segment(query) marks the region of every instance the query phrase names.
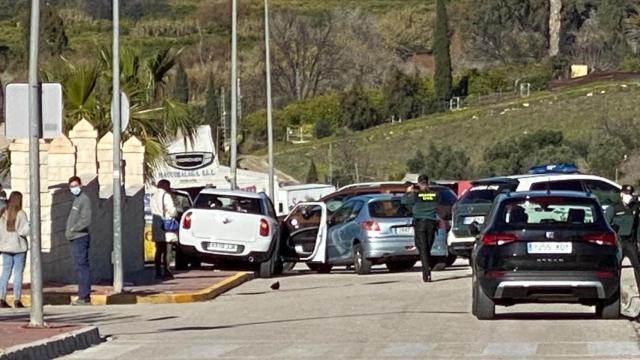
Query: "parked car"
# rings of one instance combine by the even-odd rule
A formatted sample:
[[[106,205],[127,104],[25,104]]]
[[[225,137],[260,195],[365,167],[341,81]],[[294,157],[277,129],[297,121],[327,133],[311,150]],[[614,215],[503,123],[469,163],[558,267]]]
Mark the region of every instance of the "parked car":
[[[400,204],[401,195],[377,194],[368,194],[348,198],[333,213],[328,210],[329,205],[322,202],[298,204],[283,223],[281,237],[281,250],[285,262],[305,262],[313,271],[329,273],[334,266],[348,266],[353,265],[358,273],[368,273],[371,265],[385,263],[390,270],[395,271],[412,267],[419,258],[414,243],[411,211]],[[448,228],[447,211],[455,200],[455,195],[449,188],[435,187],[440,193],[444,203],[440,212],[442,220],[438,221],[439,228],[431,252],[436,264],[434,268],[440,269],[452,264],[456,259],[447,253],[446,239]],[[397,214],[387,219],[376,216],[375,208],[370,206],[384,206],[390,214]],[[396,242],[386,250],[384,243],[389,241]],[[396,245],[405,247],[397,251]],[[384,251],[380,252],[373,251],[379,248]]]
[[[475,222],[482,224],[491,207],[494,200],[498,194],[507,191],[530,191],[541,190],[590,192],[596,196],[605,208],[612,205],[619,200],[619,194],[621,186],[610,180],[597,176],[578,173],[576,168],[563,163],[558,166],[533,167],[530,174],[490,178],[473,181],[471,188],[464,193],[453,207],[452,212],[452,226],[448,238],[449,252],[460,257],[469,258],[472,250],[475,238],[469,231],[469,224]]]
[[[477,236],[472,255],[472,313],[479,319],[492,319],[495,314],[495,305],[510,305],[531,302],[577,303],[596,307],[596,313],[603,318],[615,318],[619,316],[620,306],[620,276],[622,256],[616,233],[605,220],[603,211],[597,198],[593,194],[565,191],[506,192],[498,195],[481,232],[475,223],[471,228]]]
[[[197,195],[194,201],[193,207],[185,212],[181,219],[179,234],[179,254],[189,259],[196,259],[214,263],[241,262],[257,268],[260,277],[269,277],[277,270],[278,262],[278,247],[279,229],[273,205],[266,194],[206,188]]]

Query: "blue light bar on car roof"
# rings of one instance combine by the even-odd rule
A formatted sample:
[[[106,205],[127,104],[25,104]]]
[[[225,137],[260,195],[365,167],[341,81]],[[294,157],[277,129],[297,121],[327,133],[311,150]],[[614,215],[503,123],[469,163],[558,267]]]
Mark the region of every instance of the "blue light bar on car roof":
[[[528,172],[530,174],[542,174],[559,173],[563,173],[567,174],[572,173],[578,173],[578,168],[575,164],[571,163],[559,163],[557,164],[552,164],[536,166],[530,168]]]

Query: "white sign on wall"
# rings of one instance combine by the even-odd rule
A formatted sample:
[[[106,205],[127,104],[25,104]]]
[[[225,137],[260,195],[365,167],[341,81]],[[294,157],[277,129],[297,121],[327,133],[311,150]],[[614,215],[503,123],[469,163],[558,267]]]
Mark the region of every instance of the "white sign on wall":
[[[29,138],[29,85],[25,83],[13,83],[6,86],[5,97],[5,104],[4,108],[6,125],[5,130],[5,136],[9,139]],[[42,121],[40,138],[51,139],[56,137],[62,134],[62,124],[63,102],[62,85],[59,83],[41,83],[41,101]]]

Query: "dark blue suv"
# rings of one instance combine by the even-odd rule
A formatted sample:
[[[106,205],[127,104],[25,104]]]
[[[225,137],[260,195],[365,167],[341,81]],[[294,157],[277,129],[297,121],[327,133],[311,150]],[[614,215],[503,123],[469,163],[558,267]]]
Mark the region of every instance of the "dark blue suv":
[[[471,231],[477,235],[472,255],[473,287],[472,313],[479,319],[493,319],[496,305],[510,306],[519,303],[545,302],[550,303],[577,303],[596,307],[596,313],[603,318],[618,318],[620,310],[620,275],[622,255],[616,234],[606,221],[600,204],[593,194],[563,191],[536,191],[499,194],[494,202],[482,232],[475,223],[471,225]]]

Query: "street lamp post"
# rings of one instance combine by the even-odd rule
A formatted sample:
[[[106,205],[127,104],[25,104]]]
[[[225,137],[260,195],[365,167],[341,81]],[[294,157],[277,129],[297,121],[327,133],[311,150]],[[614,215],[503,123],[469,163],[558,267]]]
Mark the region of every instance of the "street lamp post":
[[[40,0],[32,0],[31,5],[30,31],[29,64],[28,78],[29,86],[29,173],[30,178],[29,185],[29,203],[31,223],[30,233],[31,241],[31,262],[30,266],[31,276],[31,298],[30,327],[44,327],[43,310],[41,255],[41,231],[40,222],[41,218],[40,205],[40,179],[39,146],[41,115],[40,87],[38,80],[39,34]]]
[[[268,160],[269,168],[268,172],[269,180],[269,195],[275,203],[275,189],[273,147],[273,134],[272,111],[271,88],[270,50],[269,18],[268,5],[268,0],[264,0],[265,30],[265,56],[266,78],[267,104],[267,122],[268,144]]]
[[[236,190],[237,184],[237,170],[236,166],[237,162],[237,112],[238,108],[237,103],[237,0],[232,0],[232,44],[231,79],[231,116],[230,123],[231,121],[230,148],[230,166],[232,182],[231,187]]]
[[[113,134],[113,252],[112,256],[113,270],[113,289],[115,293],[121,293],[123,289],[122,237],[121,219],[122,211],[121,196],[122,192],[121,183],[121,155],[120,151],[121,137],[121,106],[120,83],[119,33],[119,0],[113,0],[113,51],[112,68],[113,72],[112,87],[113,114],[112,118]]]

